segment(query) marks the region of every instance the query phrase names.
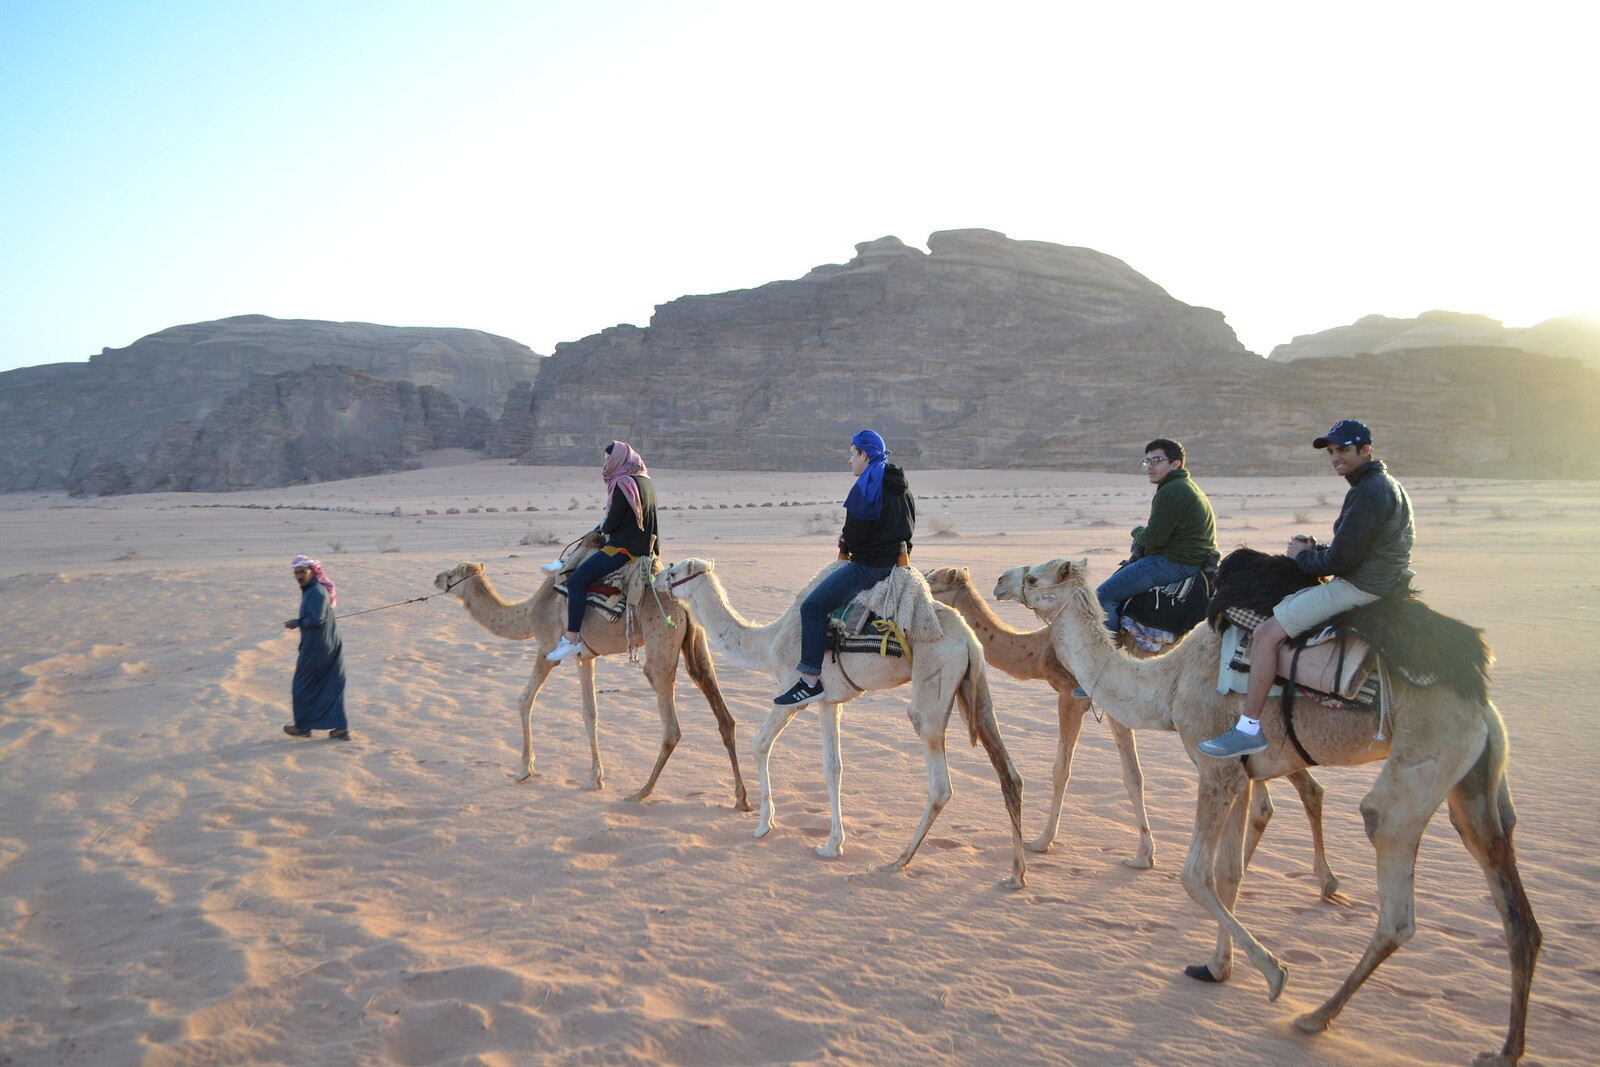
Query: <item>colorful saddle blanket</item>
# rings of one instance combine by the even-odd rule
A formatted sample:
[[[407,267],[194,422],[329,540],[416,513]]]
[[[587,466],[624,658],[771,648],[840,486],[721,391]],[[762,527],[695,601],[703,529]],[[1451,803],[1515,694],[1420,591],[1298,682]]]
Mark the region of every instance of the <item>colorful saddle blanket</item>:
[[[883,618],[855,601],[830,612],[827,649],[835,654],[850,652],[862,652],[880,655],[904,657],[903,636],[898,626],[891,620]]]
[[[585,598],[586,604],[600,612],[612,622],[620,618],[626,609],[626,599],[623,589],[606,583],[594,583],[589,586]],[[568,597],[569,593],[565,579],[555,586],[555,591],[563,597]]]
[[[1375,668],[1376,662],[1369,645],[1359,637],[1329,625],[1301,644],[1284,643],[1278,650],[1278,677],[1280,682],[1294,685],[1297,691],[1327,706],[1375,709],[1379,698],[1379,678]],[[1247,675],[1250,668],[1250,641],[1254,629],[1265,617],[1241,608],[1229,608],[1225,614],[1237,639],[1226,644],[1227,658],[1225,670]]]

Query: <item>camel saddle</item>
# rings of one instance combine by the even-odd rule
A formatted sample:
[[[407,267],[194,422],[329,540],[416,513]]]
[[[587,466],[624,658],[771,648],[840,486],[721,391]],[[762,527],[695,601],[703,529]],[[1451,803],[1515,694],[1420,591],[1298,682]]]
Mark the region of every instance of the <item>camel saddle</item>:
[[[898,657],[904,656],[904,642],[902,633],[894,621],[880,616],[859,602],[852,601],[830,613],[826,649],[836,657],[842,652],[859,652]]]
[[[1124,601],[1121,607],[1121,627],[1140,651],[1157,652],[1173,644],[1206,618],[1207,606],[1216,587],[1216,574],[1220,556],[1213,551],[1198,575],[1146,591]],[[1134,561],[1135,555],[1122,563],[1118,568]]]
[[[610,621],[615,621],[622,616],[626,608],[626,597],[623,589],[604,582],[596,582],[589,586],[585,595],[586,604],[602,613]],[[555,592],[563,597],[570,596],[565,579],[555,586]]]
[[[1468,700],[1486,701],[1492,655],[1479,629],[1429,608],[1409,586],[1377,601],[1353,609],[1329,621],[1328,628],[1364,642],[1371,650],[1367,656],[1336,643],[1329,653],[1336,666],[1333,678],[1360,667],[1351,662],[1376,658],[1416,689],[1444,685]],[[1303,574],[1288,556],[1272,555],[1241,547],[1224,559],[1218,571],[1218,588],[1207,610],[1207,621],[1219,632],[1231,623],[1249,630],[1265,619],[1284,596],[1322,581]],[[1292,655],[1294,646],[1305,646],[1320,633],[1285,641],[1284,650]],[[1302,654],[1298,673],[1304,679],[1308,663]]]

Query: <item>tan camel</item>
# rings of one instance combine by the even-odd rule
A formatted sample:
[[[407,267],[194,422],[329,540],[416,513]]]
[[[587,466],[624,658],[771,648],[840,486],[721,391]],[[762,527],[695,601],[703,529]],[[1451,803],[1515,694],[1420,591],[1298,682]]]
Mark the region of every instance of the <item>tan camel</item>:
[[[953,702],[959,702],[973,745],[982,743],[998,776],[1010,822],[1014,854],[1011,874],[1004,884],[1016,889],[1024,886],[1026,869],[1020,819],[1022,782],[1001,738],[988,686],[981,645],[957,613],[942,605],[934,605],[943,634],[938,640],[913,643],[912,659],[846,652],[848,678],[834,659],[823,663],[824,696],[816,702],[822,727],[823,767],[832,810],[830,835],[815,851],[828,859],[841,855],[844,843],[840,797],[842,762],[839,731],[842,705],[863,693],[912,684],[910,719],[924,746],[930,794],[920,823],[902,855],[881,869],[895,872],[907,866],[952,793],[944,740]],[[659,573],[655,588],[672,592],[704,629],[719,654],[739,666],[768,671],[783,685],[794,681],[800,646],[799,606],[804,597],[837,563],[823,569],[776,621],[763,626],[750,623],[732,609],[711,560],[685,559]],[[771,748],[800,708],[773,705],[756,738],[761,801],[756,837],[766,836],[776,825],[769,761]]]
[[[1414,688],[1393,672],[1389,738],[1376,740],[1374,719],[1358,715],[1324,715],[1312,701],[1297,700],[1293,712],[1300,744],[1322,765],[1351,765],[1387,760],[1359,807],[1377,859],[1379,918],[1368,947],[1340,988],[1322,1006],[1294,1020],[1304,1032],[1324,1031],[1378,965],[1414,935],[1414,864],[1421,836],[1441,802],[1448,802],[1451,822],[1482,869],[1502,920],[1512,974],[1510,1023],[1502,1049],[1480,1054],[1479,1064],[1514,1064],[1524,1052],[1530,986],[1542,938],[1518,872],[1512,837],[1516,819],[1506,775],[1508,748],[1504,725],[1492,702],[1467,698],[1445,686]],[[1057,559],[1036,567],[1018,568],[1002,579],[1051,627],[1057,654],[1066,666],[1092,681],[1096,702],[1130,728],[1175,728],[1200,771],[1195,824],[1182,880],[1186,889],[1219,923],[1218,947],[1206,966],[1213,981],[1230,977],[1232,943],[1237,942],[1265,977],[1273,1001],[1283,990],[1288,971],[1231,912],[1242,876],[1242,814],[1254,784],[1308,765],[1286,738],[1280,703],[1270,701],[1262,721],[1272,747],[1240,761],[1199,756],[1195,744],[1222,732],[1236,720],[1243,696],[1215,693],[1221,638],[1208,626],[1197,627],[1166,655],[1141,661],[1110,644],[1083,562]]]
[[[655,695],[664,733],[654,767],[643,787],[627,799],[641,801],[648,797],[681,736],[675,705],[675,683],[680,654],[690,677],[708,700],[733,767],[736,811],[751,811],[735,751],[735,721],[721,694],[703,630],[686,617],[672,618],[673,600],[649,595],[634,598],[632,646],[645,648],[643,671]],[[526,600],[514,603],[503,600],[489,581],[481,562],[464,562],[436,576],[434,586],[459,598],[473,619],[493,634],[514,641],[536,640],[533,674],[518,698],[523,743],[520,782],[531,778],[534,766],[531,721],[534,700],[551,671],[559,665],[545,658],[566,630],[566,599],[555,591],[559,575],[547,575],[539,589]],[[629,651],[628,628],[623,618],[613,621],[589,610],[582,625],[583,653],[574,659],[581,684],[584,720],[591,752],[590,789],[604,788],[604,774],[599,746],[594,658]]]
[[[929,571],[925,575],[936,598],[960,611],[984,645],[986,662],[1021,680],[1044,680],[1056,691],[1059,729],[1058,749],[1053,769],[1053,792],[1047,823],[1040,837],[1026,846],[1033,852],[1048,852],[1056,835],[1075,749],[1091,700],[1071,695],[1079,683],[1056,656],[1049,627],[1023,632],[1006,625],[976,589],[967,568],[946,567]],[[1121,758],[1124,784],[1133,807],[1140,838],[1136,855],[1121,862],[1136,869],[1147,869],[1154,865],[1154,846],[1144,802],[1143,779],[1134,732],[1109,715],[1107,721]],[[1338,900],[1338,881],[1326,860],[1322,824],[1323,788],[1307,770],[1287,774],[1300,796],[1310,823],[1314,851],[1313,866],[1323,900]],[[1263,788],[1253,794],[1246,850],[1246,865],[1274,812],[1270,793]],[[1018,590],[996,586],[997,600],[1016,600]],[[1149,655],[1129,649],[1130,653],[1142,657]]]

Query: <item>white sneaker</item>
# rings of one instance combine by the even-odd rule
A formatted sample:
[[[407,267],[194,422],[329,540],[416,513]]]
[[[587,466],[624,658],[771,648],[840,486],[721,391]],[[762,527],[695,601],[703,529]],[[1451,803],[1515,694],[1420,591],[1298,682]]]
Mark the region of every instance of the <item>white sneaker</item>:
[[[547,661],[559,662],[579,655],[582,651],[582,643],[575,643],[563,636],[556,647],[546,656]]]
[[[554,561],[540,565],[541,570],[551,573],[558,573],[563,570],[566,561],[558,559]]]

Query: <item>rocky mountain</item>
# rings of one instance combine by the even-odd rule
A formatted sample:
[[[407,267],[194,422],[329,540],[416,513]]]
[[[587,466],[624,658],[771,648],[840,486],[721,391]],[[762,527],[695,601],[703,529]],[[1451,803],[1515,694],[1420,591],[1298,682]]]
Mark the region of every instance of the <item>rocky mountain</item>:
[[[303,372],[314,366],[336,366],[392,382],[404,381],[448,396],[457,406],[498,415],[509,390],[536,375],[539,357],[522,344],[476,330],[392,327],[368,324],[276,319],[253,315],[176,327],[143,338],[125,349],[107,349],[87,362],[30,367],[0,374],[0,438],[8,443],[0,453],[0,491],[79,487],[95,468],[112,463],[137,485],[154,446],[177,424],[176,435],[195,431],[234,395],[250,390],[255,375]],[[160,482],[162,474],[152,470],[148,478]]]
[[[1381,452],[1408,471],[1478,476],[1600,477],[1600,461],[1569,445],[1600,422],[1600,375],[1574,362],[1481,343],[1481,316],[1409,324],[1413,345],[1383,354],[1353,355],[1406,332],[1377,317],[1363,320],[1318,354],[1337,358],[1266,361],[1244,350],[1218,312],[1183,304],[1120,261],[1092,250],[1016,240],[985,229],[935,232],[924,254],[891,236],[858,245],[849,262],[818,267],[800,279],[659,305],[647,328],[621,325],[556,349],[533,385],[512,394],[489,442],[493,453],[532,463],[591,463],[610,439],[629,440],[657,465],[787,470],[839,467],[849,435],[864,425],[878,429],[910,467],[993,467],[1127,470],[1148,439],[1165,434],[1185,441],[1199,471],[1233,474],[1295,474],[1326,469],[1308,441],[1339,418],[1358,415],[1378,427]]]
[[[1411,319],[1397,319],[1379,315],[1366,316],[1353,324],[1295,337],[1290,343],[1274,347],[1269,359],[1279,362],[1331,356],[1348,356],[1455,348],[1490,348],[1513,349],[1533,355],[1576,359],[1600,371],[1600,320],[1578,314],[1551,319],[1528,328],[1507,328],[1499,321],[1486,316],[1431,310]]]
[[[647,329],[623,325],[555,349],[531,390],[511,398],[490,442],[494,451],[533,463],[589,463],[612,438],[629,440],[660,465],[795,470],[838,466],[850,435],[865,424],[879,429],[906,463],[926,467],[1124,466],[1151,435],[1150,390],[1171,381],[1183,395],[1189,426],[1204,427],[1227,409],[1226,390],[1182,383],[1241,381],[1263,364],[1243,348],[1219,312],[1183,304],[1121,261],[1093,250],[1009,239],[988,229],[934,232],[924,253],[891,236],[858,245],[850,262],[817,267],[801,278],[711,296],[688,296],[657,307]]]
[[[434,387],[385,379],[339,367],[317,366],[305,371],[254,376],[248,386],[228,398],[198,426],[182,420],[166,427],[143,465],[135,468],[114,459],[93,467],[73,489],[83,495],[171,491],[225,491],[335,480],[402,468],[413,457],[440,448],[483,449],[491,421],[481,408],[470,408],[464,416],[451,396]]]
[[[1434,312],[1406,321],[1371,315],[1350,326],[1299,337],[1267,361],[1243,348],[1218,311],[1186,305],[1118,259],[1089,249],[1010,239],[988,229],[934,232],[924,252],[890,236],[857,245],[852,259],[750,289],[680,298],[658,306],[647,326],[620,325],[558,347],[546,360],[512,341],[469,330],[433,330],[247,317],[175,328],[79,363],[0,373],[0,490],[68,487],[80,493],[265,487],[391,471],[433,447],[463,447],[537,464],[596,464],[603,444],[619,438],[637,445],[653,465],[775,471],[843,468],[847,438],[863,425],[877,428],[909,469],[964,466],[1128,471],[1152,436],[1183,439],[1198,474],[1322,474],[1327,466],[1308,442],[1340,417],[1361,417],[1376,428],[1379,452],[1403,475],[1600,478],[1600,454],[1578,446],[1600,422],[1600,366],[1594,321],[1571,317],[1516,331],[1481,316]]]

